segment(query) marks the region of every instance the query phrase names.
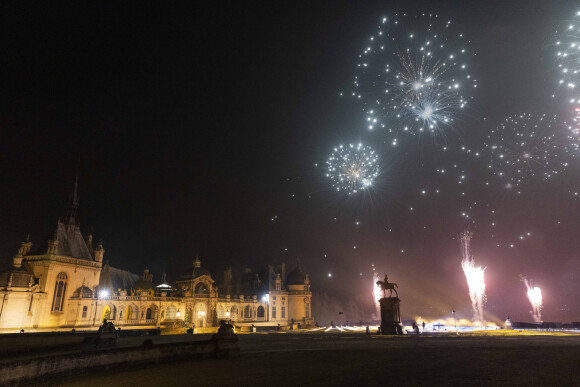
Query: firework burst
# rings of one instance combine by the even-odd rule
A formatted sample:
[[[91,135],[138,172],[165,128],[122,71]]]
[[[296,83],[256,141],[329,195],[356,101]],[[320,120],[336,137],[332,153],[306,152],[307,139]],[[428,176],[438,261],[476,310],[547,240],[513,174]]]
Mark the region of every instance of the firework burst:
[[[558,68],[558,84],[561,90],[568,96],[571,103],[576,103],[580,102],[580,10],[570,19],[562,23],[562,24],[555,34],[556,59]]]
[[[465,107],[472,91],[478,84],[469,71],[469,60],[473,55],[469,49],[469,43],[461,33],[455,32],[450,21],[444,21],[436,15],[426,14],[414,17],[398,13],[392,20],[384,18],[359,57],[358,70],[354,83],[353,97],[362,102],[369,129],[384,128],[395,137],[401,132],[418,135],[424,132],[436,134],[445,126],[450,126],[455,118]]]
[[[332,154],[327,161],[327,172],[326,176],[331,180],[333,188],[337,191],[342,192],[346,192],[350,195],[355,194],[360,191],[367,189],[373,185],[375,180],[379,174],[378,156],[374,150],[368,146],[359,143],[358,145],[349,144],[348,146],[341,145],[335,148]]]
[[[489,157],[488,169],[509,189],[519,187],[529,179],[534,178],[547,180],[562,173],[568,165],[575,152],[571,152],[577,145],[570,145],[562,141],[567,133],[572,133],[572,127],[552,116],[545,115],[524,114],[508,117],[489,133],[485,142],[485,148]]]

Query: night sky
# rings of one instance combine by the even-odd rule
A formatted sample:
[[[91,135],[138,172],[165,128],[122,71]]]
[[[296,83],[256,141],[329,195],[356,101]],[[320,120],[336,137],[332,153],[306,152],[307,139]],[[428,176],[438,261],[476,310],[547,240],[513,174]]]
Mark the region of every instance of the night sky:
[[[0,5],[0,258],[6,267],[28,233],[35,247],[45,246],[48,235],[65,209],[74,180],[78,175],[81,230],[104,242],[105,259],[113,266],[140,274],[147,265],[158,279],[164,269],[174,279],[198,256],[218,282],[227,264],[239,269],[286,262],[291,269],[299,258],[304,271],[309,273],[315,295],[313,315],[322,321],[336,319],[342,310],[350,320],[369,319],[374,309],[372,301],[373,268],[399,284],[403,317],[448,318],[454,308],[460,317],[472,317],[457,237],[467,226],[474,234],[472,246],[476,264],[486,266],[487,319],[531,321],[521,273],[543,289],[545,321],[580,321],[580,209],[574,192],[579,191],[580,159],[570,164],[562,174],[550,180],[528,179],[520,192],[494,187],[484,190],[481,183],[488,180],[486,163],[460,149],[482,149],[485,136],[507,116],[525,113],[547,113],[569,121],[573,108],[557,90],[557,67],[550,41],[559,23],[575,15],[577,4],[572,1],[472,1],[373,2],[320,1],[312,2],[209,2],[192,5],[128,3],[121,5],[70,2],[54,7],[32,1]],[[476,55],[471,70],[479,85],[469,110],[449,128],[444,141],[407,138],[394,148],[380,130],[368,132],[360,103],[339,94],[351,91],[359,54],[381,19],[399,13],[437,13],[469,38]],[[372,189],[350,196],[333,190],[326,176],[326,161],[335,146],[360,142],[370,145],[380,154],[381,173]],[[443,177],[435,172],[439,167],[449,170]]]

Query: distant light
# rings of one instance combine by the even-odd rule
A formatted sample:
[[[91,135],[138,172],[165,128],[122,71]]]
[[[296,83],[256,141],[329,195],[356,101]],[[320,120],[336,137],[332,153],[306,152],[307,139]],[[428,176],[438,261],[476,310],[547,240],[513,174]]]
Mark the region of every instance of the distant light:
[[[332,273],[328,273],[328,276],[329,278],[332,277]]]
[[[269,294],[265,294],[262,298],[263,301],[265,302],[269,302]]]
[[[109,294],[108,290],[101,290],[99,293],[99,297],[101,298],[105,298],[109,296]]]

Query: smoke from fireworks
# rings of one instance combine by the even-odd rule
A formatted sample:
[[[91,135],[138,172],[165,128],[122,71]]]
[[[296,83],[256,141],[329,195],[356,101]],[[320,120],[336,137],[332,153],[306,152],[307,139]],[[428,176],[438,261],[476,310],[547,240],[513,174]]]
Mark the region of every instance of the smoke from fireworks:
[[[462,260],[461,265],[467,280],[469,291],[469,295],[472,303],[473,317],[474,321],[485,326],[485,322],[483,316],[483,309],[486,301],[484,275],[485,268],[479,266],[475,267],[475,262],[471,254],[470,243],[472,237],[472,233],[467,230],[460,235],[459,240],[463,259]]]
[[[541,310],[543,306],[543,303],[541,289],[538,287],[533,287],[531,283],[527,278],[522,275],[520,275],[522,281],[525,285],[527,289],[527,296],[532,308],[530,312],[534,321],[538,323],[542,322],[541,315]]]
[[[358,72],[355,78],[353,97],[362,102],[369,129],[384,128],[395,137],[401,131],[416,135],[422,132],[436,133],[443,126],[449,126],[457,115],[464,109],[470,97],[471,90],[478,86],[469,71],[469,60],[473,55],[469,49],[469,41],[465,39],[461,33],[454,31],[451,21],[446,21],[433,14],[423,14],[415,17],[397,13],[393,19],[383,18],[376,31],[365,45],[363,52],[359,55]]]
[[[326,176],[331,180],[333,188],[337,191],[345,191],[350,195],[355,194],[360,190],[366,189],[374,184],[374,181],[379,174],[378,156],[373,149],[360,143],[357,145],[340,146],[335,148],[332,154],[327,161],[327,172]]]
[[[571,152],[578,146],[566,144],[562,139],[570,134],[571,126],[553,116],[542,115],[526,114],[508,117],[489,133],[485,142],[485,148],[489,157],[488,169],[504,184],[506,188],[519,187],[531,178],[547,180],[563,172],[568,165],[571,158],[575,156],[575,152]]]

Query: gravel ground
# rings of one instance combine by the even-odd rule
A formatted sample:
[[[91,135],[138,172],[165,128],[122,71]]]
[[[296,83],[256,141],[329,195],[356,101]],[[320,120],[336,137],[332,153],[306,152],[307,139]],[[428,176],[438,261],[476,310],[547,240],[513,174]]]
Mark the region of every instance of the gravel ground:
[[[537,335],[505,331],[500,333],[447,334],[391,337],[387,336],[368,336],[363,333],[281,333],[240,335],[241,356],[236,358],[159,364],[136,368],[111,371],[95,371],[84,374],[47,381],[48,384],[78,386],[171,386],[182,385],[209,386],[242,385],[246,386],[327,385],[407,385],[411,386],[458,385],[580,385],[580,335],[547,334]]]

